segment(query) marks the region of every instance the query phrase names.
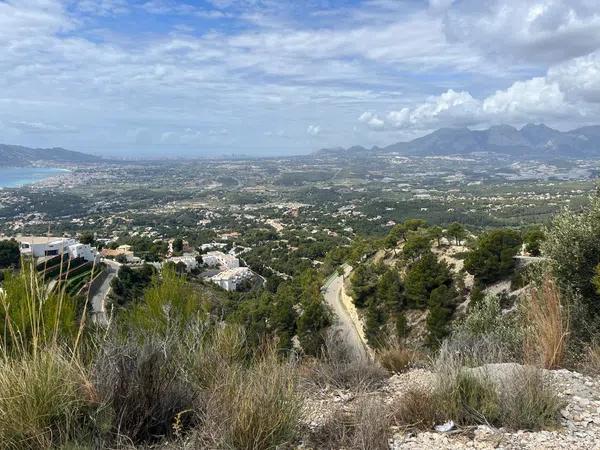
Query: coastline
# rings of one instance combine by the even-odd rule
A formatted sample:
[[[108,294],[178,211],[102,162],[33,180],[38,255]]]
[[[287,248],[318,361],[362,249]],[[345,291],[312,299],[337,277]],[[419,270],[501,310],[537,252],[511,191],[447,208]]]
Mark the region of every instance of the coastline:
[[[0,167],[0,190],[5,189],[14,189],[41,184],[60,176],[73,172],[69,169],[57,167],[10,167]]]

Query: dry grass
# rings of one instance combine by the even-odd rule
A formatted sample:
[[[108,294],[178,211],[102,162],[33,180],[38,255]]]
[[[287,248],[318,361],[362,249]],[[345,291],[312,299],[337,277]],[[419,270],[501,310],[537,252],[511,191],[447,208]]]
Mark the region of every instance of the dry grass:
[[[197,393],[187,382],[182,366],[178,344],[172,340],[164,340],[154,337],[142,343],[132,340],[121,342],[116,339],[104,343],[102,352],[94,364],[93,381],[101,400],[113,411],[110,432],[119,441],[125,440],[135,443],[154,442],[174,434],[173,424],[177,422],[179,429],[187,429],[194,424]]]
[[[35,356],[24,356],[17,359],[0,361],[0,441],[3,449],[45,449],[62,445],[85,434],[83,428],[88,406],[93,402],[93,391],[89,390],[84,373],[57,349],[42,350]]]
[[[487,424],[512,430],[538,430],[557,426],[560,410],[564,405],[556,394],[545,382],[539,369],[519,366],[506,366],[514,368],[503,374],[502,382],[496,381],[485,367],[474,369],[459,368],[440,377],[431,392],[416,389],[408,392],[396,405],[394,415],[396,423],[402,426],[424,429],[431,429],[434,424],[452,420],[460,426]]]
[[[329,338],[326,342],[326,346],[320,359],[310,361],[301,368],[302,381],[308,386],[320,389],[332,388],[339,389],[348,389],[358,392],[372,391],[381,386],[388,375],[386,370],[370,359],[354,359],[343,343],[333,338]]]
[[[393,347],[388,347],[378,352],[377,357],[382,366],[390,372],[395,373],[402,373],[408,371],[424,358],[422,355],[416,351],[405,347],[395,346]]]
[[[297,433],[302,404],[297,392],[297,382],[294,364],[283,364],[276,359],[275,350],[265,355],[254,365],[248,368],[240,367],[236,370],[230,370],[220,384],[214,386],[209,393],[209,399],[200,432],[198,445],[203,448],[229,448],[253,450],[268,450],[293,441]]]
[[[583,371],[588,374],[593,375],[600,375],[600,345],[597,343],[593,343],[586,348],[585,353],[583,359]]]
[[[319,449],[333,449],[385,450],[389,448],[390,429],[392,422],[392,417],[390,413],[390,409],[378,400],[373,398],[362,398],[357,403],[352,411],[336,410],[323,425],[313,432],[309,438],[310,444]]]
[[[547,369],[553,369],[561,367],[565,359],[569,334],[569,313],[562,301],[559,289],[552,280],[546,279],[541,286],[534,289],[524,305],[526,324],[524,351],[525,359],[528,363],[535,364]]]

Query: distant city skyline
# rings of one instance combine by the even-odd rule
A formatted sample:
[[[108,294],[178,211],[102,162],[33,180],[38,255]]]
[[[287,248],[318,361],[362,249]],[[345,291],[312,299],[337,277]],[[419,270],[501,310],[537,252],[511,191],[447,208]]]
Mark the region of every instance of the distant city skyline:
[[[147,0],[0,0],[0,142],[37,147],[59,146],[84,152],[127,158],[221,155],[225,154],[268,155],[306,153],[323,147],[384,145],[415,138],[441,127],[467,126],[477,128],[503,123],[518,126],[541,122],[562,130],[600,123],[600,4],[592,0],[405,0],[207,0],[203,1]]]

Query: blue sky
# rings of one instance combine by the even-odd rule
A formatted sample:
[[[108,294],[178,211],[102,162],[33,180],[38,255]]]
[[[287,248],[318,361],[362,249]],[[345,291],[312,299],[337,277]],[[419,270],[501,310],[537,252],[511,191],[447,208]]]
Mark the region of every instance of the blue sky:
[[[528,122],[542,122],[563,129],[600,122],[600,4],[595,0],[289,0],[135,0],[0,0],[0,142],[46,147],[59,146],[95,153],[130,157],[235,154],[273,155],[306,153],[325,146],[383,145],[420,136],[437,128],[449,126],[484,127],[502,122],[520,126]]]

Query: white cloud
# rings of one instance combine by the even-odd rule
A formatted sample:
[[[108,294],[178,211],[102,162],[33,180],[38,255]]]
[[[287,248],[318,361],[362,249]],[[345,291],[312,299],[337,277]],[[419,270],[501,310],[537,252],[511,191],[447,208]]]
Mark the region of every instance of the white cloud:
[[[312,125],[312,124],[307,127],[307,134],[311,135],[312,136],[316,136],[320,134],[321,130],[321,129],[320,125]]]
[[[444,30],[450,40],[467,44],[472,47],[489,56],[518,61],[528,64],[535,62],[546,62],[555,63],[592,52],[600,46],[600,12],[597,1],[583,0],[487,0],[466,0],[454,3],[446,12]]]
[[[524,81],[517,81],[506,89],[497,91],[481,100],[473,97],[469,92],[449,90],[438,96],[430,97],[423,103],[388,112],[385,116],[386,123],[395,128],[404,129],[426,130],[441,127],[449,127],[476,125],[495,123],[518,123],[559,119],[585,115],[586,108],[583,104],[576,105],[568,101],[558,82],[549,80],[545,77],[537,77]],[[365,113],[358,120],[367,124],[373,113]]]
[[[382,130],[385,126],[385,122],[380,117],[375,114],[371,112],[365,112],[361,114],[358,120],[363,123],[364,123],[370,128],[374,130]]]
[[[594,52],[594,53],[566,62],[551,68],[548,73],[548,79],[559,84],[562,90],[567,96],[576,100],[581,100],[589,102],[600,103],[600,52]]]
[[[393,126],[397,128],[427,128],[436,126],[440,124],[464,125],[471,124],[476,120],[481,111],[481,102],[472,97],[470,93],[463,91],[458,92],[451,89],[438,96],[432,96],[425,102],[412,108],[405,107],[399,110],[389,112],[386,117],[387,121]]]
[[[502,120],[530,120],[557,115],[563,115],[569,112],[570,106],[566,103],[564,94],[556,82],[550,82],[544,77],[537,77],[529,80],[516,82],[506,90],[498,91],[484,100],[483,105],[483,114],[488,114],[492,116],[497,116]]]

